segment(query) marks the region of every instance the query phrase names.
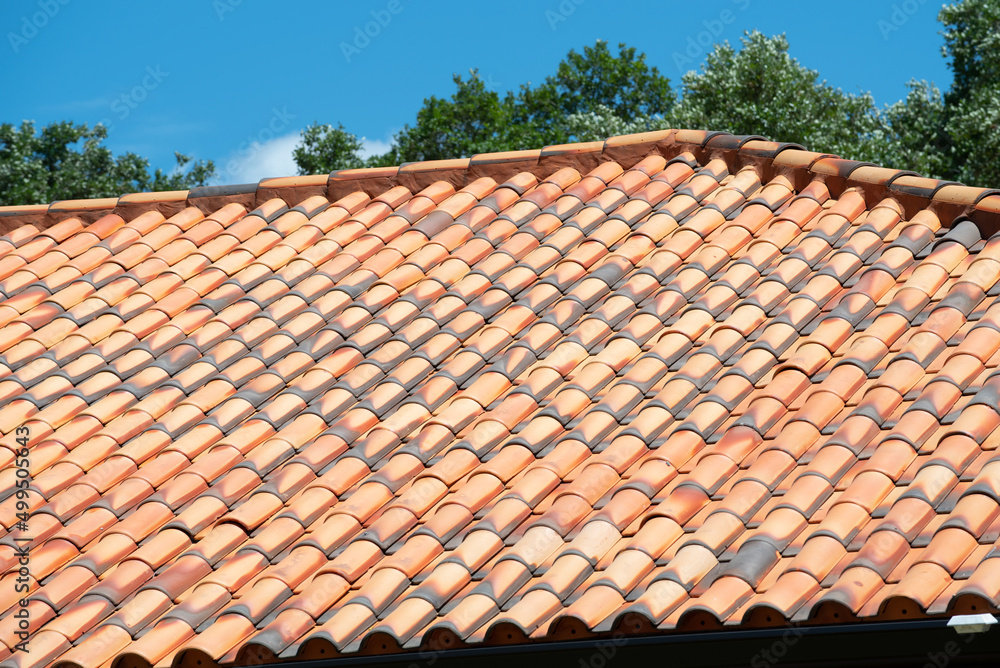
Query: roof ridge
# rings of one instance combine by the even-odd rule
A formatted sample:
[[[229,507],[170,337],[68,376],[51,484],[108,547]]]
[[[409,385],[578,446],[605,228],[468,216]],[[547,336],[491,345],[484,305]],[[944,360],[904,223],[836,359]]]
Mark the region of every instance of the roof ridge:
[[[851,187],[859,189],[869,205],[888,197],[898,201],[907,217],[930,206],[945,225],[965,217],[974,221],[987,237],[1000,230],[1000,191],[920,176],[915,171],[899,170],[842,158],[833,154],[808,151],[798,144],[772,141],[756,135],[735,135],[720,131],[672,129],[611,137],[597,141],[554,145],[538,149],[477,154],[469,158],[409,162],[398,166],[338,170],[328,174],[266,178],[256,183],[196,187],[190,190],[131,193],[115,197],[56,201],[49,204],[0,206],[0,236],[29,223],[43,231],[71,213],[87,224],[107,214],[133,216],[153,209],[168,217],[192,205],[207,214],[228,203],[238,203],[250,211],[276,196],[292,207],[317,194],[331,201],[360,190],[372,197],[400,184],[414,193],[435,182],[446,181],[458,189],[484,176],[503,182],[520,172],[530,172],[541,180],[567,165],[585,173],[608,159],[627,169],[654,152],[668,159],[690,152],[698,161],[722,157],[732,173],[748,165],[759,169],[763,179],[779,174],[789,177],[797,190],[816,179],[825,183],[834,197]]]

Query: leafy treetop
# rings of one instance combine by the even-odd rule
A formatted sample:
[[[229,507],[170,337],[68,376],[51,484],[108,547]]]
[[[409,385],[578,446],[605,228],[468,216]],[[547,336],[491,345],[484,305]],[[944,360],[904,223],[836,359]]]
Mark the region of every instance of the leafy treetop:
[[[107,129],[101,125],[90,128],[85,124],[77,125],[66,121],[53,123],[37,132],[33,122],[25,121],[18,127],[8,124],[0,124],[0,205],[46,203],[59,200],[116,196],[124,193],[186,189],[206,184],[216,171],[211,161],[193,161],[186,155],[175,153],[176,169],[169,174],[158,168],[151,173],[148,160],[133,153],[126,153],[116,157],[101,143],[107,136]]]

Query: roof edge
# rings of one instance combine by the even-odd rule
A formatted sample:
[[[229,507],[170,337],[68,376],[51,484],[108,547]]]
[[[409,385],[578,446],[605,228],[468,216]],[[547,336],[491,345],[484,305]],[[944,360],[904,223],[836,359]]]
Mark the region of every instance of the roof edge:
[[[501,183],[522,172],[530,172],[541,180],[567,165],[585,173],[603,162],[614,161],[627,169],[653,153],[669,159],[688,152],[700,161],[722,159],[732,173],[749,166],[759,170],[763,181],[782,174],[799,190],[816,180],[824,182],[834,196],[852,187],[860,191],[870,206],[888,197],[898,202],[908,218],[923,208],[930,208],[946,226],[959,219],[972,219],[987,238],[1000,230],[1000,190],[975,187],[919,176],[913,172],[887,168],[806,150],[797,144],[768,141],[762,137],[701,130],[673,129],[612,137],[602,141],[549,146],[539,149],[480,154],[468,158],[407,163],[399,166],[340,170],[324,175],[265,178],[256,183],[199,187],[190,190],[124,194],[120,197],[57,201],[49,204],[0,206],[0,235],[29,224],[43,231],[71,214],[88,224],[110,213],[131,217],[154,209],[168,217],[191,205],[207,214],[229,203],[238,203],[249,211],[276,197],[292,207],[317,194],[332,202],[359,190],[373,197],[397,185],[416,192],[437,181],[447,181],[458,189],[484,176]]]
[[[380,666],[390,668],[433,664],[439,668],[457,668],[474,662],[481,668],[505,668],[513,663],[528,668],[542,668],[553,665],[580,666],[618,666],[657,665],[668,652],[671,666],[681,667],[780,666],[788,668],[808,668],[848,664],[860,666],[941,665],[956,666],[985,665],[1000,656],[1000,634],[994,632],[960,635],[948,626],[949,616],[926,619],[814,625],[778,625],[760,628],[672,633],[617,633],[569,640],[508,644],[484,644],[446,648],[433,644],[390,653],[288,656],[279,659],[269,656],[245,662],[261,666],[286,666],[290,668],[337,668],[349,666]],[[195,655],[177,661],[179,668],[196,668]]]

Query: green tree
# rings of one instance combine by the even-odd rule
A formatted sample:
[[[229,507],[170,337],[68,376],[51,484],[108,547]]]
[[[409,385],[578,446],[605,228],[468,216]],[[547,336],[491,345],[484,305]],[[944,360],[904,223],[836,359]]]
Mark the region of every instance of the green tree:
[[[739,51],[727,42],[716,45],[699,72],[688,72],[683,78],[681,99],[668,118],[673,127],[721,130],[739,134],[756,134],[778,141],[799,143],[811,149],[861,159],[875,158],[871,144],[883,128],[878,109],[870,94],[848,94],[820,79],[818,73],[803,66],[788,53],[789,45],[784,35],[768,37],[754,30],[741,37],[742,47]]]
[[[453,75],[456,91],[449,100],[433,96],[425,99],[414,126],[407,125],[395,135],[392,148],[382,161],[391,163],[464,157],[483,152],[508,150],[520,146],[516,128],[512,124],[513,107],[518,103],[510,92],[503,96],[487,87],[477,70],[471,70],[468,79]]]
[[[474,69],[466,78],[454,76],[455,90],[451,97],[427,97],[413,122],[398,132],[388,153],[360,160],[360,141],[341,126],[309,126],[294,154],[301,173],[320,173],[351,166],[399,164],[403,162],[463,157],[478,153],[530,148],[669,127],[720,130],[801,144],[807,148],[971,184],[1000,186],[1000,0],[965,0],[944,6],[939,15],[945,41],[943,51],[955,78],[946,94],[927,81],[911,81],[906,99],[879,109],[869,92],[849,93],[834,87],[790,55],[785,35],[768,37],[756,31],[746,33],[737,48],[727,42],[715,46],[700,69],[684,75],[678,101],[668,79],[633,48],[620,43],[616,54],[601,40],[579,52],[571,50],[553,74],[534,87],[529,83],[507,92],[494,91]]]
[[[116,157],[101,143],[107,136],[107,129],[101,125],[90,128],[85,124],[76,125],[68,121],[52,123],[37,133],[33,122],[24,121],[19,128],[7,123],[0,125],[0,204],[35,204],[70,199],[116,196],[125,193],[185,189],[206,184],[215,172],[212,161],[193,161],[187,156],[175,152],[176,169],[168,174],[160,169],[150,172],[149,161],[133,153],[126,153]]]
[[[943,34],[945,41],[942,51],[954,76],[951,88],[943,95],[932,83],[912,81],[907,99],[885,108],[884,115],[888,136],[872,145],[881,155],[875,162],[893,167],[913,170],[925,175],[977,185],[1000,186],[1000,0],[967,0],[942,7],[938,17],[944,28]]]
[[[951,167],[948,177],[970,184],[1000,186],[1000,0],[966,0],[942,7],[938,20],[944,25],[945,44],[942,50],[954,75],[952,87],[944,96],[946,107],[943,116],[944,131],[951,143]]]
[[[389,165],[412,161],[467,157],[478,153],[522,149],[582,140],[602,118],[622,127],[634,123],[644,127],[673,105],[674,97],[669,80],[646,62],[646,56],[623,44],[619,45],[617,54],[612,53],[606,42],[600,41],[578,53],[572,49],[553,74],[536,87],[524,83],[516,91],[496,92],[473,68],[467,77],[454,75],[455,92],[448,98],[433,96],[425,99],[413,125],[407,125],[395,135],[392,147],[387,153],[371,157],[363,163],[370,166]],[[300,173],[320,173],[357,165],[359,140],[341,127],[314,125],[305,130],[294,155]]]
[[[945,129],[945,124],[947,109],[944,97],[936,86],[925,81],[910,81],[907,98],[886,107],[883,114],[885,136],[872,143],[873,156],[871,161],[884,166],[915,171],[919,174],[936,178],[951,178],[953,170],[952,141]]]
[[[953,85],[947,96],[953,100],[962,99],[983,86],[1000,83],[1000,3],[996,0],[965,0],[942,7],[938,18],[945,28],[943,32],[945,43],[941,53],[950,60],[949,66],[954,75]]]
[[[612,54],[606,42],[599,40],[592,46],[585,46],[582,53],[572,50],[559,65],[555,75],[547,77],[543,83],[533,90],[528,84],[521,87],[514,115],[514,125],[531,129],[528,138],[534,141],[524,148],[584,140],[575,132],[587,116],[604,118],[611,124],[645,123],[649,120],[667,113],[675,104],[675,96],[668,78],[660,74],[658,68],[647,64],[645,54],[636,52],[635,48],[619,43],[617,55]]]
[[[615,114],[613,110],[605,106],[601,106],[596,109],[572,114],[566,117],[567,130],[574,139],[581,142],[601,140],[612,136],[638,133],[667,128],[669,123],[665,118],[659,115],[648,116],[643,115],[627,120]]]
[[[340,123],[336,126],[315,122],[302,131],[302,142],[294,148],[293,155],[300,175],[327,173],[336,170],[358,168],[364,166],[365,162],[360,156],[362,145],[361,140],[349,132]]]
[[[946,130],[953,143],[953,167],[948,176],[963,183],[986,186],[1000,186],[1000,84],[978,88],[948,109]]]

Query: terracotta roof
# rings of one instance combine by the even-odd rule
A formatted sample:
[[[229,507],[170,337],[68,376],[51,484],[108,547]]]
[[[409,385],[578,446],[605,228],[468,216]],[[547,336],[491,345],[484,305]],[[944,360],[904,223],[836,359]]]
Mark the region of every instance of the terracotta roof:
[[[746,137],[691,131],[668,131],[518,153],[265,181],[260,184],[3,209],[0,248],[0,455],[2,461],[0,655],[5,666],[109,666],[225,664],[580,638],[596,635],[914,618],[995,609],[1000,601],[1000,373],[1000,195]],[[17,546],[30,537],[31,653],[17,652]],[[29,529],[18,530],[15,463],[21,426],[30,433]]]

